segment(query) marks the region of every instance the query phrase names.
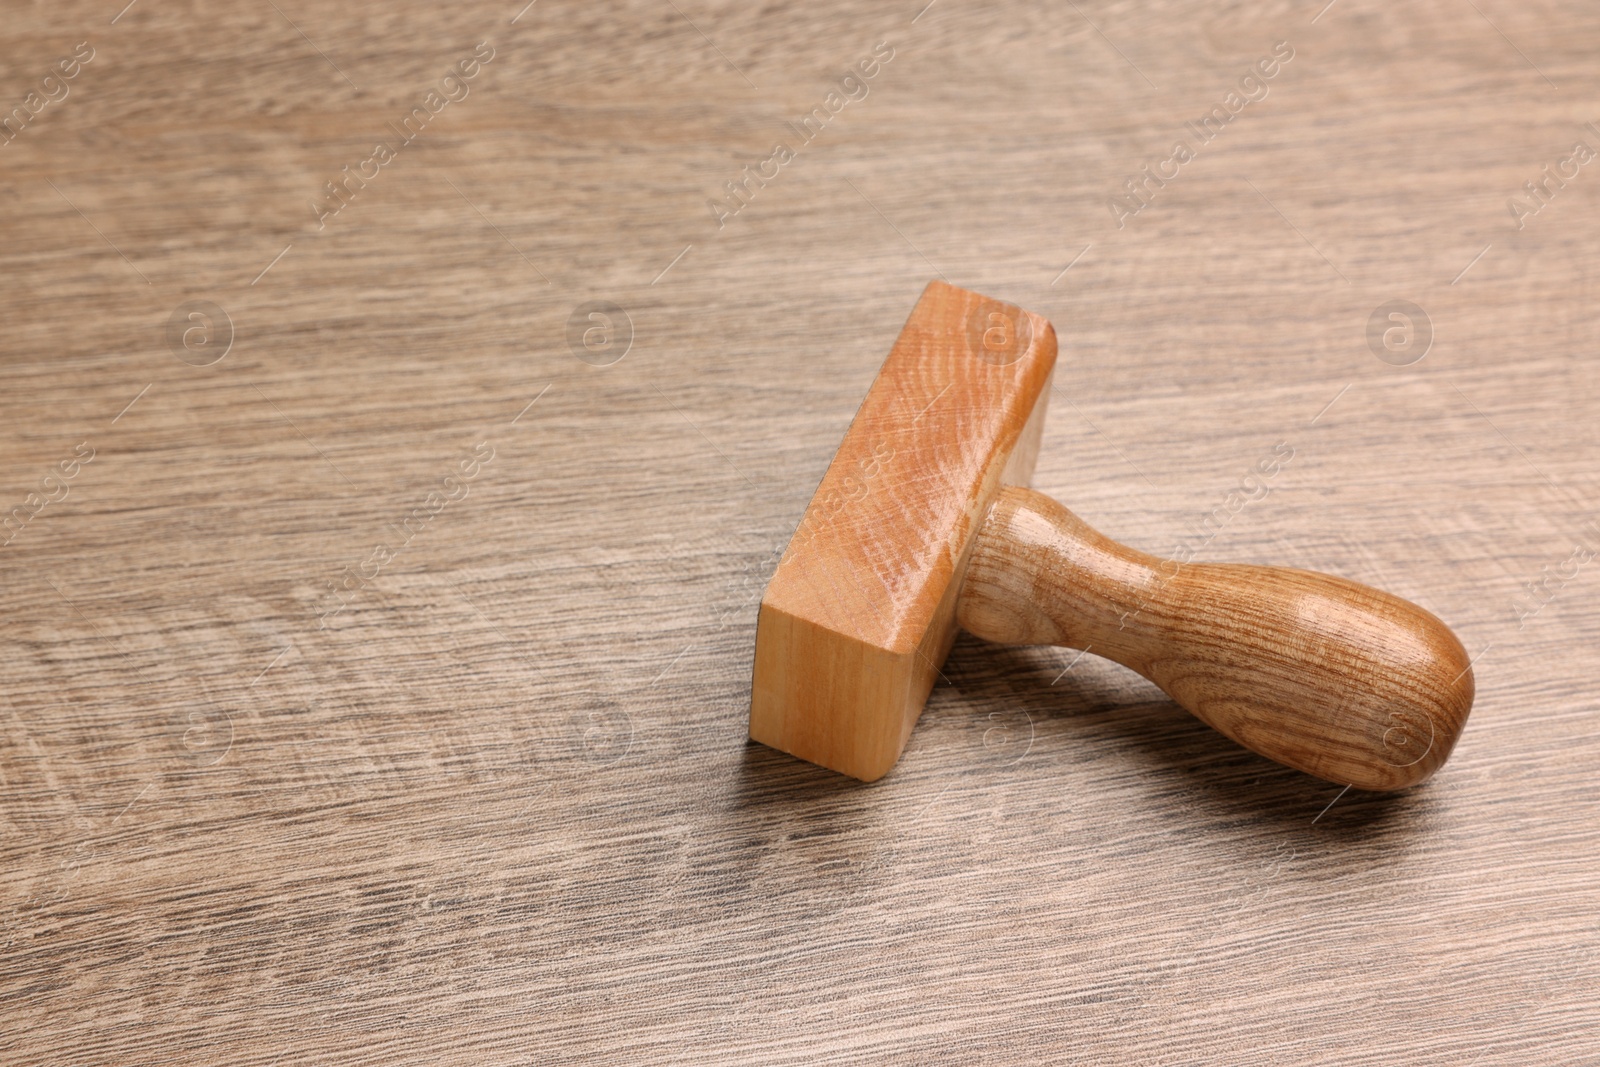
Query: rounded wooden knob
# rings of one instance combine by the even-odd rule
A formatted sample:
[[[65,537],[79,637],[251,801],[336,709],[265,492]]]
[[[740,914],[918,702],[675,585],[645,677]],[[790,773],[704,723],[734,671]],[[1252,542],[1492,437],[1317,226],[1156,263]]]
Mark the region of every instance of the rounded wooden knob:
[[[1335,783],[1375,790],[1398,789],[1423,781],[1446,760],[1466,722],[1475,691],[1467,651],[1436,616],[1400,598],[1344,579],[1300,570],[1247,565],[1179,563],[1141,553],[1107,539],[1047,496],[1027,489],[1004,488],[995,501],[975,543],[957,608],[958,623],[975,636],[1000,643],[1061,645],[1103,655],[1142,674],[1201,720],[1261,755]]]

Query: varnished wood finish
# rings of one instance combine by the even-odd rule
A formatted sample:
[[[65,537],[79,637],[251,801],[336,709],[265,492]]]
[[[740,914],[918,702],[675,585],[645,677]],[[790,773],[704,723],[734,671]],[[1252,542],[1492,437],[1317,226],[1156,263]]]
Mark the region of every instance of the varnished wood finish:
[[[1600,1059],[1600,563],[1599,170],[1589,163],[1518,230],[1506,203],[1600,123],[1600,8],[1590,0],[814,3],[314,0],[11,0],[0,6],[0,114],[87,39],[96,55],[0,156],[0,517],[66,464],[77,472],[0,554],[0,1064],[306,1067],[818,1067],[1589,1067]],[[1058,648],[996,646],[960,632],[896,770],[869,787],[747,740],[760,593],[929,277],[1011,301],[1057,323],[1061,347],[1033,486],[1146,553],[1320,569],[1398,594],[1447,620],[1475,659],[1476,706],[1450,763],[1421,789],[1349,792],[1235,746],[1128,668]],[[319,232],[308,203],[487,37],[497,54],[408,148]],[[1283,39],[1296,58],[1121,229],[1106,204]],[[882,40],[895,58],[720,230],[706,205],[828,94]],[[494,458],[322,627],[340,584],[487,439]],[[221,362],[192,367],[167,347],[167,319],[191,298],[224,306],[238,337]],[[1368,318],[1395,297],[1425,308],[1435,337],[1424,359],[1397,367],[1368,348]],[[609,367],[577,359],[566,334],[574,309],[601,300],[626,308],[633,347]],[[1282,441],[1295,455],[1264,487],[1239,484]]]
[[[750,715],[751,738],[862,780],[874,781],[891,769],[907,742],[954,638],[956,603],[973,537],[1002,484],[1027,484],[1037,457],[1057,351],[1055,332],[1045,319],[997,300],[933,281],[918,301],[854,419],[764,593],[757,628]]]
[[[1093,652],[1138,671],[1209,725],[1264,756],[1331,781],[1373,790],[1396,789],[1425,780],[1448,758],[1467,719],[1475,689],[1468,655],[1455,635],[1435,616],[1407,601],[1345,579],[1294,569],[1165,560],[1122,546],[1096,531],[1056,501],[1026,488],[1002,489],[979,533],[958,605],[960,627],[987,640],[1012,644],[1052,644]]]

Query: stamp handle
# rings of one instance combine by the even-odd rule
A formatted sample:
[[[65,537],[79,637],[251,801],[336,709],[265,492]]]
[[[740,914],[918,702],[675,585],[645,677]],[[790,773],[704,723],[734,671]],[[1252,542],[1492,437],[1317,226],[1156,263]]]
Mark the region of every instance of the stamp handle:
[[[1408,601],[1342,578],[1294,569],[1232,564],[1179,563],[1138,552],[1106,538],[1054,500],[1031,490],[1005,487],[996,499],[978,535],[957,606],[957,623],[975,636],[1000,643],[1060,645],[1107,657],[1142,674],[1202,721],[1263,756],[1336,783],[1372,790],[1404,789],[1429,777],[1448,757],[1465,723],[1475,692],[1470,661],[1459,640],[1437,617]]]

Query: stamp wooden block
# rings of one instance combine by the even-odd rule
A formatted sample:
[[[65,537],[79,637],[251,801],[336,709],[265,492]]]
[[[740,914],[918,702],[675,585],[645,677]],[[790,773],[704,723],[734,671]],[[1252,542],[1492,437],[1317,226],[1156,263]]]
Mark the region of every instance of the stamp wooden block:
[[[752,738],[867,781],[888,772],[902,751],[954,638],[956,598],[975,534],[1002,483],[1026,485],[1033,471],[1056,354],[1055,333],[1048,322],[1015,307],[933,281],[920,298],[843,440],[767,589],[760,609],[751,714]]]
[[[1009,305],[935,281],[923,293],[844,438],[765,593],[758,620],[750,721],[751,738],[869,782],[888,772],[906,744],[959,626],[988,641],[1057,644],[1105,656],[1142,673],[1196,716],[1253,751],[1335,782],[1371,789],[1400,788],[1426,779],[1449,755],[1471,708],[1475,683],[1465,650],[1444,623],[1414,604],[1341,578],[1291,569],[1166,561],[1123,547],[1090,528],[1060,504],[1026,488],[1035,463],[1056,355],[1056,335],[1047,320]]]

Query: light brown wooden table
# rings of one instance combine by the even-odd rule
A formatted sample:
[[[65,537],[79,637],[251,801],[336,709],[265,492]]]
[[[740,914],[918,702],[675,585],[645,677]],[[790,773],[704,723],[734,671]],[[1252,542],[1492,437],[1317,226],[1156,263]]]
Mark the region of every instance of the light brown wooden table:
[[[41,94],[0,153],[0,451],[8,543],[0,551],[0,1058],[8,1063],[1589,1064],[1600,1062],[1600,758],[1596,320],[1600,163],[1580,166],[1518,223],[1507,201],[1600,137],[1600,12],[1587,3],[1002,4],[856,5],[378,3],[73,1],[7,7],[0,42],[0,117]],[[1110,535],[1150,552],[1210,539],[1202,556],[1326,569],[1413,598],[1452,624],[1476,658],[1478,705],[1452,760],[1429,785],[1393,797],[1351,793],[1253,757],[1190,719],[1141,679],[1091,656],[958,642],[903,762],[870,788],[744,742],[756,603],[766,578],[900,325],[930,276],[1018,303],[1053,320],[1064,346],[1036,483]],[[1281,40],[1295,56],[1121,228],[1107,201],[1224,97]],[[881,40],[894,54],[808,144],[793,128]],[[721,226],[708,204],[779,143],[794,155]],[[568,342],[568,318],[591,301],[620,306],[609,341],[589,363]],[[1368,318],[1393,299],[1422,308],[1410,348],[1369,347]],[[429,90],[456,95],[385,165],[363,163]],[[313,202],[345,166],[376,175],[319,228]],[[1228,494],[1275,448],[1293,454],[1256,499],[1229,514]],[[442,82],[483,41],[494,55],[468,82]],[[94,52],[69,81],[42,81],[82,41]]]

